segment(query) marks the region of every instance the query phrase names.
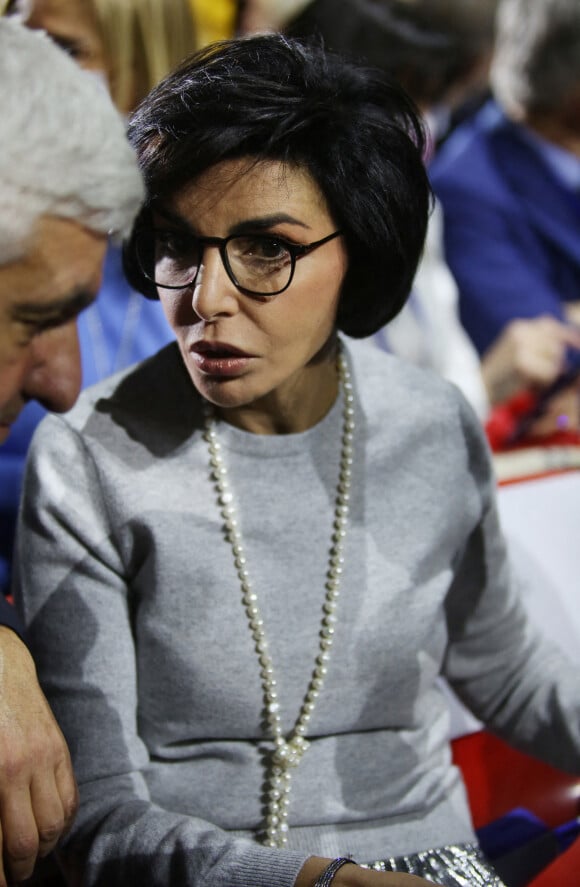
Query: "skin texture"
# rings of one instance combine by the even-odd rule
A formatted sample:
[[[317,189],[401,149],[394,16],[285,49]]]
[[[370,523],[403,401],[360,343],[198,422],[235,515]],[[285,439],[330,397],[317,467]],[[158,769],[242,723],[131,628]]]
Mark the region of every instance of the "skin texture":
[[[8,873],[16,881],[23,880],[32,874],[37,855],[44,856],[53,849],[62,832],[70,826],[77,806],[77,791],[67,746],[37,682],[34,663],[26,647],[10,629],[0,626],[0,692],[2,703],[0,710],[0,837],[3,859],[0,869],[0,884],[5,887]]]
[[[88,230],[73,221],[56,218],[45,218],[39,223],[27,253],[21,259],[0,267],[0,442],[5,440],[14,421],[27,401],[37,399],[48,409],[57,412],[68,410],[77,398],[81,384],[80,359],[76,323],[78,313],[93,301],[100,285],[102,265],[106,247],[106,237]]]
[[[554,382],[566,367],[566,353],[568,348],[580,349],[580,331],[549,316],[543,316],[537,318],[512,321],[482,357],[482,371],[490,403],[496,404],[506,400],[524,387],[540,391]],[[531,430],[532,435],[541,436],[556,431],[563,416],[567,416],[569,429],[580,429],[580,405],[577,385],[572,385],[550,400],[546,413],[536,422]]]
[[[258,299],[242,294],[228,278],[216,246],[206,247],[195,287],[176,291],[158,290],[168,320],[175,332],[184,362],[195,387],[218,408],[226,421],[256,433],[289,433],[309,428],[323,417],[337,397],[337,378],[334,357],[335,322],[340,288],[348,264],[343,238],[337,237],[297,261],[294,279],[289,289],[270,299]],[[245,159],[217,164],[178,194],[164,208],[199,235],[226,237],[248,221],[283,215],[286,219],[269,225],[264,231],[298,244],[309,244],[337,230],[316,184],[306,172],[273,161],[252,166]],[[227,377],[212,374],[202,369],[195,350],[201,341],[237,347],[250,356],[238,373]]]
[[[341,867],[334,876],[332,883],[333,887],[421,887],[421,885],[433,887],[433,883],[416,876],[403,873],[382,873],[361,868],[355,865],[348,864]],[[302,868],[295,883],[295,887],[313,887],[316,880],[322,873],[331,860],[318,857],[311,857]]]
[[[81,383],[80,359],[76,323],[77,314],[94,299],[100,285],[102,264],[106,247],[106,236],[91,232],[73,221],[50,217],[40,220],[25,256],[0,268],[0,443],[7,438],[12,423],[28,400],[37,399],[52,411],[67,411],[77,398]],[[5,887],[8,877],[17,881],[31,876],[37,857],[46,855],[71,822],[77,807],[77,791],[67,746],[38,684],[34,664],[25,645],[12,630],[0,626],[0,846],[0,887]]]

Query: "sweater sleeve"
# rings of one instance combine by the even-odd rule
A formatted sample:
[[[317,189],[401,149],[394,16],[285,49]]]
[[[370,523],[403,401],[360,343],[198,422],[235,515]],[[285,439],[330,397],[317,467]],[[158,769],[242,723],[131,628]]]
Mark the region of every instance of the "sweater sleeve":
[[[580,773],[580,681],[577,667],[531,623],[520,597],[516,576],[513,576],[496,506],[495,481],[486,443],[480,427],[465,405],[464,428],[470,466],[481,500],[481,519],[469,537],[457,560],[454,579],[446,600],[446,613],[450,641],[444,666],[445,676],[466,706],[488,727],[519,748],[561,769]]]
[[[50,416],[40,427],[31,446],[17,541],[19,555],[15,595],[26,623],[43,686],[70,747],[81,798],[79,814],[62,851],[64,868],[72,878],[82,872],[83,885],[146,884],[150,887],[264,887],[292,885],[306,857],[302,853],[276,851],[227,833],[211,823],[162,808],[152,802],[144,775],[150,755],[139,734],[136,661],[131,614],[131,595],[125,577],[126,571],[98,481],[98,470],[81,437],[62,418]]]

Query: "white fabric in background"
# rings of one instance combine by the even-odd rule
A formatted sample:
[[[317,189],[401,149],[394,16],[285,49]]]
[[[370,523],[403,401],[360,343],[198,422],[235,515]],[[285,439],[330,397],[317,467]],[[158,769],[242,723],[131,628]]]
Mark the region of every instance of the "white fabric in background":
[[[481,374],[479,357],[459,320],[457,287],[443,256],[442,245],[442,216],[440,207],[437,203],[430,219],[425,249],[413,285],[413,290],[408,302],[398,316],[372,338],[378,346],[420,366],[432,369],[459,387],[480,418],[484,419],[488,410],[488,401]]]

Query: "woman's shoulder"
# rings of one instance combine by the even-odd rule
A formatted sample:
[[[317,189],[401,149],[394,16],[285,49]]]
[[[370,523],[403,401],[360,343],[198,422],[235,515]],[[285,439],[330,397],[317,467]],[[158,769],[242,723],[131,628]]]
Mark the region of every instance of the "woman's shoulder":
[[[397,404],[403,401],[422,409],[424,404],[439,405],[456,403],[459,393],[456,387],[432,369],[419,366],[384,350],[371,339],[358,340],[346,339],[346,345],[351,358],[359,396],[362,402],[389,405]]]
[[[433,370],[423,368],[383,351],[369,340],[352,343],[349,339],[347,346],[352,362],[355,393],[364,415],[368,436],[383,453],[391,454],[391,450],[413,452],[418,460],[426,458],[431,468],[435,463],[444,475],[447,470],[450,478],[462,464],[481,483],[488,484],[491,473],[490,455],[482,423],[460,390]]]

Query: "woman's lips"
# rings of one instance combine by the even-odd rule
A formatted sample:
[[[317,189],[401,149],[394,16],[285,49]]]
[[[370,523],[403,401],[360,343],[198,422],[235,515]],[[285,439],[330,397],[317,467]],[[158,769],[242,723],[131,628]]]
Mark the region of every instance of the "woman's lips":
[[[254,356],[227,344],[199,342],[192,346],[190,350],[191,355],[197,369],[204,374],[210,376],[233,377],[242,373]]]

